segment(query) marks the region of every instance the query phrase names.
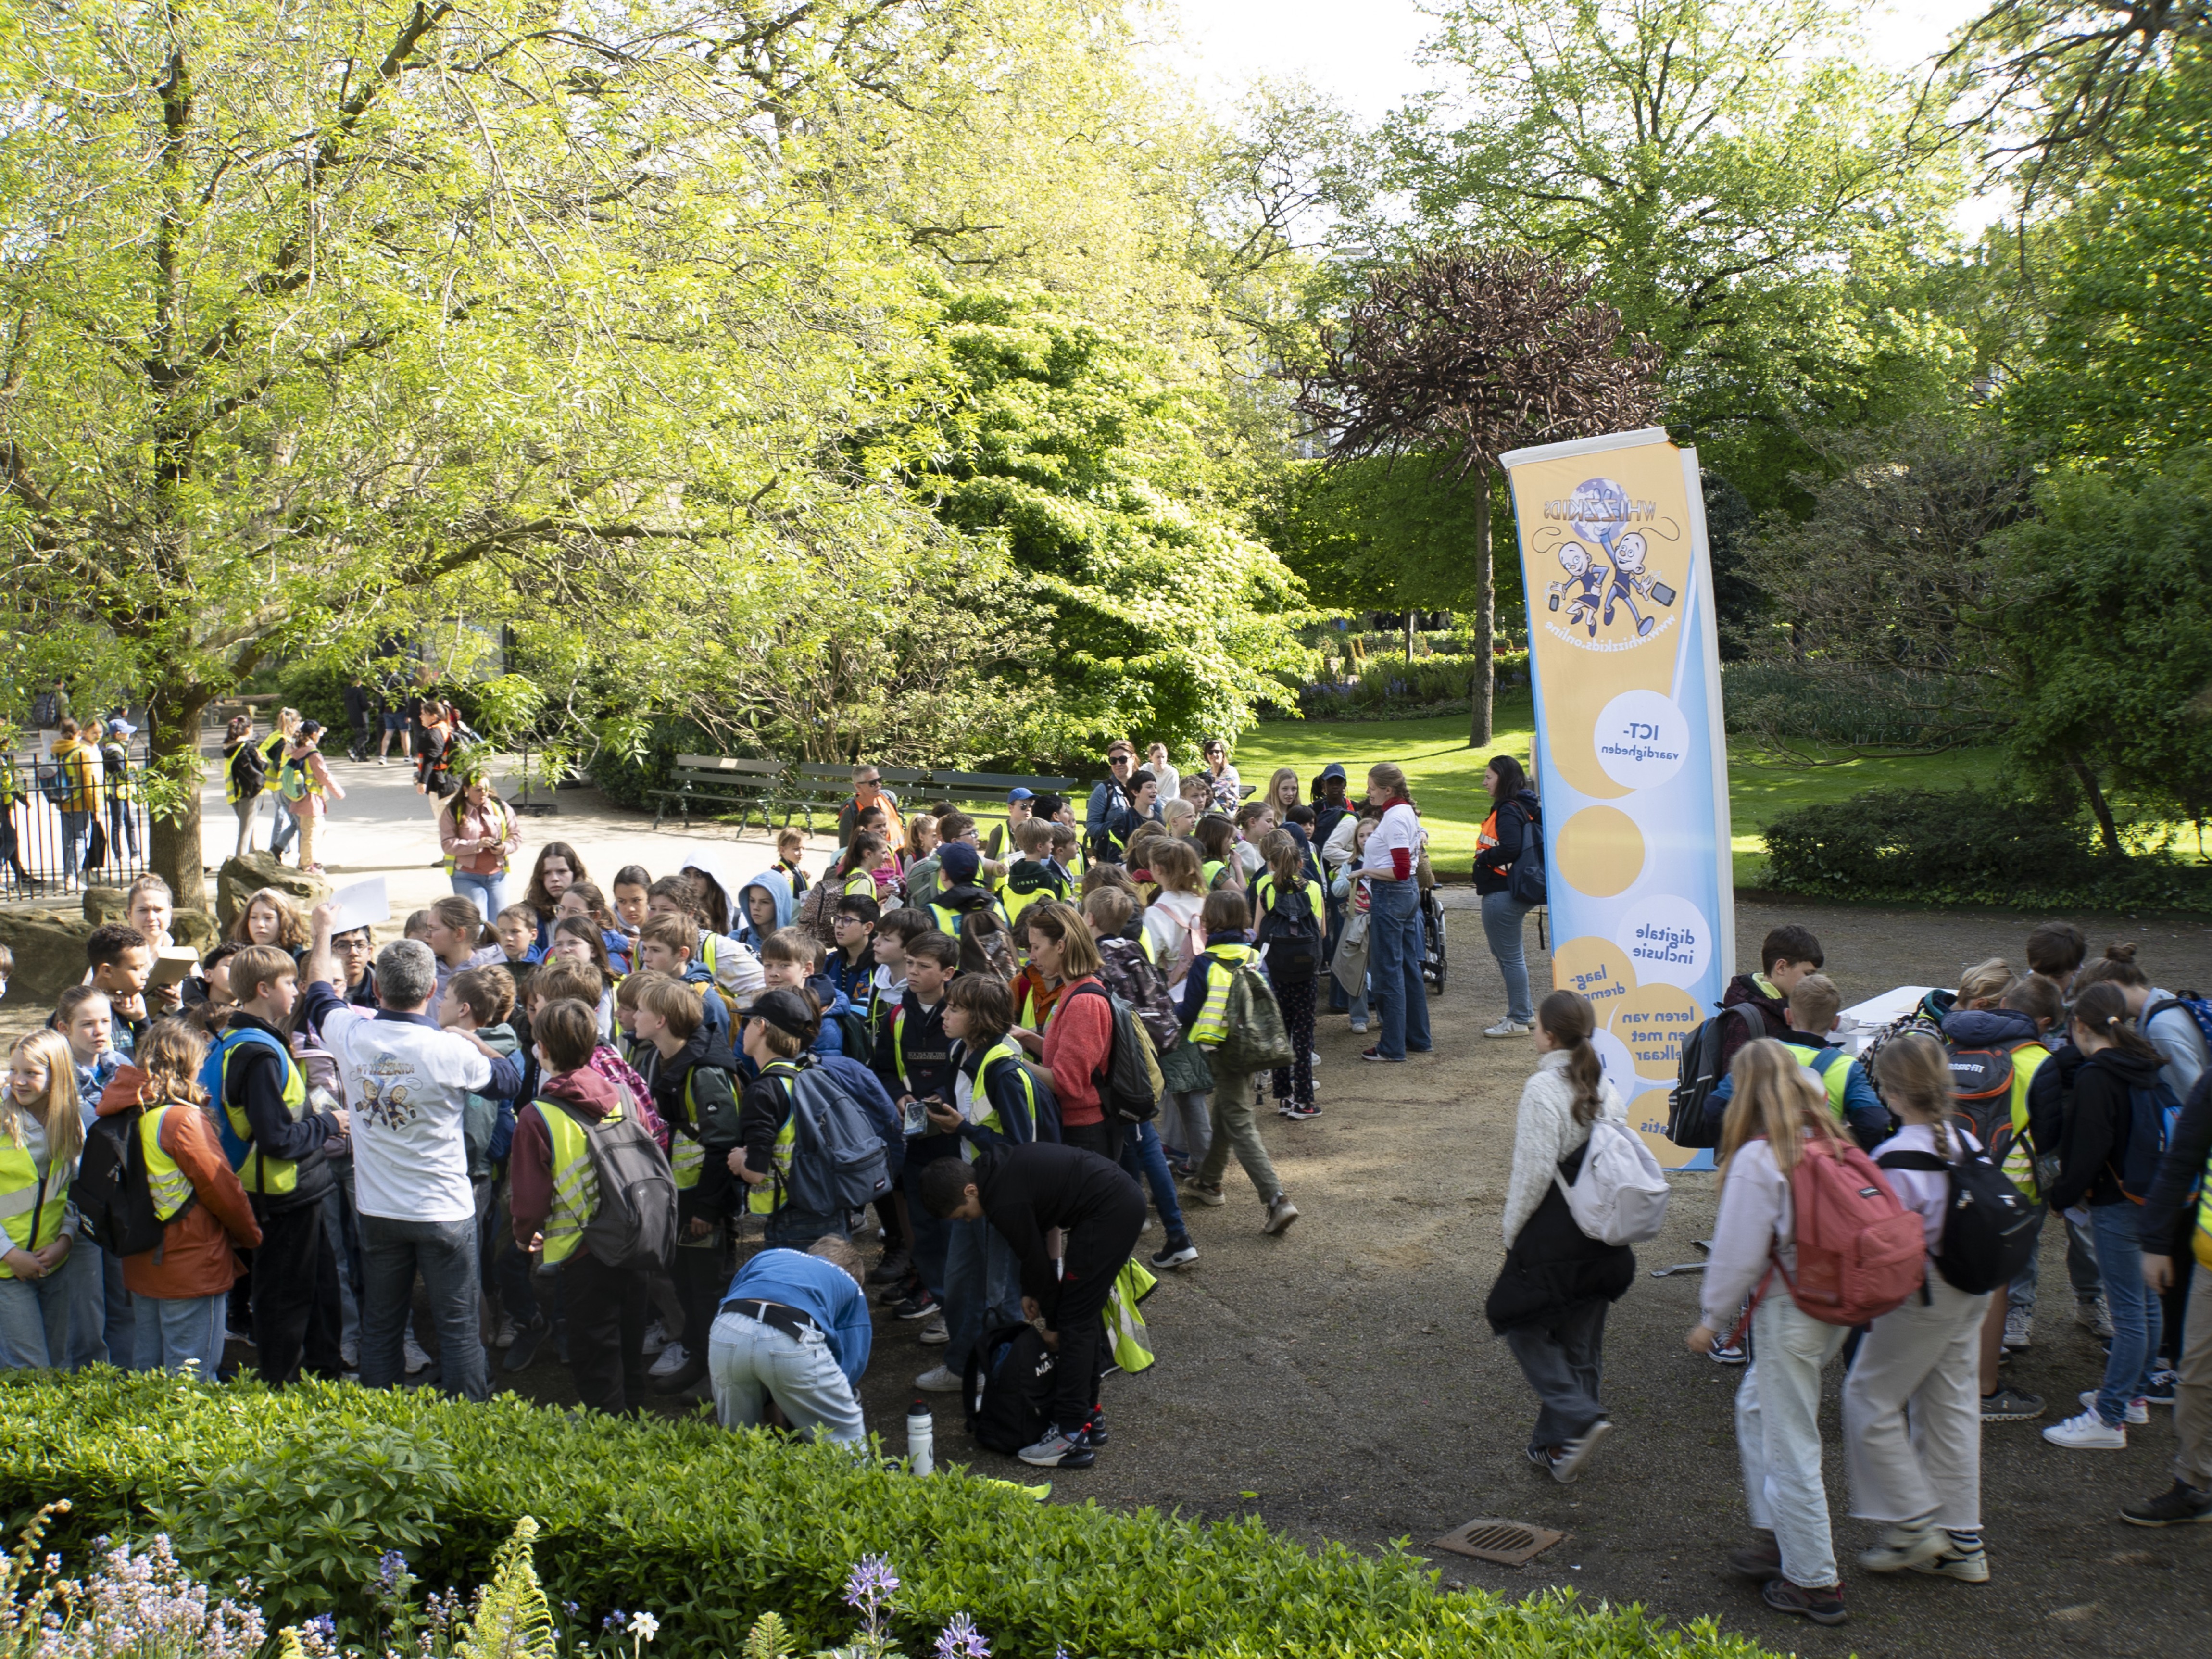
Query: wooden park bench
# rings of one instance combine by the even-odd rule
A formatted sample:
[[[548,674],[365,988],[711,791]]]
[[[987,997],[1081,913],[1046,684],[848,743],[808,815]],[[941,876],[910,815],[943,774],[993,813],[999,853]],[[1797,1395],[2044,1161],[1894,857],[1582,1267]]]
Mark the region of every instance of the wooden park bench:
[[[648,792],[658,803],[653,827],[657,831],[671,805],[679,808],[688,828],[692,805],[738,808],[740,835],[750,814],[758,811],[764,832],[771,829],[770,814],[784,805],[787,769],[778,761],[687,754],[677,756],[673,787]]]
[[[810,835],[813,830],[813,815],[817,811],[836,814],[854,795],[851,765],[806,763],[796,768],[797,786],[787,808],[804,813]],[[927,770],[909,768],[877,767],[882,782],[899,801],[902,815],[910,816],[915,800],[931,775]]]
[[[1015,787],[1027,788],[1034,794],[1070,795],[1078,787],[1074,779],[940,770],[930,775],[927,793],[931,800],[948,800],[976,817],[1005,818],[1007,793]]]

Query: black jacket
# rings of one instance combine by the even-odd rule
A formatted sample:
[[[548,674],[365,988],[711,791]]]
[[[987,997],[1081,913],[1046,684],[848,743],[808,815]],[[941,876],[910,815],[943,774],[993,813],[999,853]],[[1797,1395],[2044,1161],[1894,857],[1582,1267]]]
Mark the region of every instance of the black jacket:
[[[1573,1218],[1559,1185],[1555,1182],[1514,1241],[1486,1304],[1486,1316],[1494,1331],[1555,1323],[1577,1304],[1595,1297],[1616,1302],[1634,1282],[1635,1256],[1629,1246],[1609,1246],[1584,1235]],[[1588,1142],[1559,1161],[1561,1178],[1571,1182],[1579,1173]]]
[[[649,1063],[641,1073],[652,1091],[655,1109],[679,1138],[696,1140],[703,1157],[699,1182],[694,1188],[679,1190],[679,1214],[684,1218],[719,1216],[737,1206],[738,1182],[727,1167],[727,1153],[744,1139],[735,1082],[737,1062],[726,1036],[701,1024],[676,1057],[663,1060],[656,1048],[643,1056]],[[756,1169],[769,1168],[763,1146],[763,1155],[750,1160]],[[772,1142],[780,1118],[768,1128],[767,1142]],[[688,1083],[691,1105],[685,1104]]]
[[[1118,1252],[1123,1261],[1133,1248],[1146,1213],[1143,1191],[1118,1165],[1086,1149],[1039,1141],[1008,1149],[983,1151],[972,1167],[985,1215],[1020,1259],[1023,1293],[1050,1312],[1059,1284],[1044,1235],[1054,1227],[1064,1230],[1068,1261],[1116,1272],[1119,1264],[1108,1260]]]
[[[1511,866],[1521,853],[1532,823],[1540,811],[1534,793],[1523,789],[1497,805],[1495,817],[1496,845],[1481,849],[1475,856],[1474,875],[1478,896],[1508,890]]]
[[[263,1042],[242,1042],[230,1053],[225,1068],[224,1105],[244,1112],[254,1145],[264,1157],[295,1163],[298,1167],[295,1189],[286,1194],[264,1194],[250,1184],[246,1189],[258,1214],[287,1212],[321,1200],[335,1181],[324,1152],[325,1142],[339,1135],[339,1126],[333,1116],[305,1110],[295,1122],[283,1109],[286,1062]],[[268,1034],[289,1051],[289,1043],[281,1030],[245,1012],[234,1012],[228,1024],[228,1030],[252,1029]]]
[[[925,1099],[934,1095],[950,1105],[954,1098],[956,1073],[951,1042],[943,1025],[944,1000],[926,1010],[909,989],[894,1012],[886,1013],[874,1044],[872,1067],[895,1103],[908,1096]],[[908,1142],[906,1155],[908,1162],[925,1163],[957,1152],[958,1135],[927,1133]]]
[[[2063,1172],[2045,1196],[2051,1209],[2058,1212],[2084,1202],[2093,1207],[2127,1202],[2116,1178],[2128,1151],[2131,1115],[2130,1089],[2152,1087],[2157,1079],[2160,1060],[2135,1056],[2115,1048],[2079,1059],[2073,1067],[2060,1145]],[[2054,1064],[2066,1057],[2054,1056]]]
[[[226,768],[238,801],[256,799],[264,787],[266,775],[266,757],[255,742],[249,738],[230,745],[227,748]]]
[[[2178,1255],[2190,1249],[2197,1205],[2187,1200],[2212,1156],[2212,1070],[2201,1076],[2185,1104],[2141,1216],[2141,1237],[2146,1252],[2160,1253],[2160,1241],[2172,1241],[2172,1253]]]

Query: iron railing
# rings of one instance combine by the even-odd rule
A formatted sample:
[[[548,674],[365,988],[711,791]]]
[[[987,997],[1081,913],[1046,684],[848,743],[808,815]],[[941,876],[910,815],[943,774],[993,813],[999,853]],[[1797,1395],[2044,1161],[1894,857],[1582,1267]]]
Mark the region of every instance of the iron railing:
[[[104,766],[95,769],[100,780],[98,809],[91,811],[64,811],[61,805],[73,780],[64,780],[57,762],[27,751],[0,756],[0,894],[15,900],[79,890],[88,885],[125,886],[148,870],[150,825],[136,780],[149,761],[143,742],[126,747],[127,766],[112,787]]]

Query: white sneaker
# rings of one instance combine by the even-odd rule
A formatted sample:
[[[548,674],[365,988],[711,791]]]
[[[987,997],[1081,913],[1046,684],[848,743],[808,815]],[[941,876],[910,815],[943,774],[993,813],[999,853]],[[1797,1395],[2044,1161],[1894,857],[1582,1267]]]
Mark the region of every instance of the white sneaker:
[[[1365,1034],[1370,1029],[1370,1021],[1365,1018],[1353,1018],[1349,1021],[1349,1028],[1354,1034]]]
[[[1285,1194],[1279,1194],[1268,1204],[1262,1232],[1270,1235],[1280,1235],[1298,1218],[1299,1211]]]
[[[502,1350],[511,1348],[516,1338],[517,1328],[512,1316],[502,1311],[499,1316],[491,1346]]]
[[[1485,1030],[1483,1035],[1488,1038],[1509,1038],[1527,1036],[1533,1030],[1531,1025],[1516,1021],[1509,1017]]]
[[[2007,1351],[2019,1351],[2027,1349],[2031,1345],[2033,1319],[2031,1315],[2026,1309],[2012,1308],[2007,1311],[2002,1342],[2002,1348]]]
[[[2146,1425],[2149,1419],[2147,1398],[2137,1397],[2129,1401],[2124,1417],[2124,1424],[2130,1425]],[[2082,1390],[2078,1396],[2081,1403],[2090,1413],[2094,1414],[2099,1390]]]
[[[923,1346],[944,1346],[949,1344],[950,1339],[949,1328],[944,1316],[941,1312],[933,1316],[924,1323],[917,1334],[917,1341]]]
[[[428,1368],[431,1363],[431,1358],[420,1346],[410,1332],[404,1335],[403,1345],[404,1367],[407,1375],[413,1376]]]
[[[2127,1443],[2125,1427],[2105,1425],[2094,1409],[2044,1430],[2043,1437],[2051,1443],[2069,1449],[2125,1449]]]
[[[915,1387],[923,1392],[957,1393],[963,1387],[963,1379],[941,1363],[915,1377]]]
[[[653,1358],[660,1354],[669,1346],[671,1340],[664,1321],[656,1317],[647,1328],[643,1334],[641,1351],[645,1357]]]
[[[2091,1301],[2076,1300],[2075,1316],[2076,1324],[2093,1332],[2100,1340],[2111,1340],[2114,1334],[2106,1298],[2101,1295]]]
[[[665,1346],[648,1370],[649,1377],[662,1378],[674,1376],[682,1371],[689,1363],[689,1357],[684,1345],[679,1341],[671,1341]]]

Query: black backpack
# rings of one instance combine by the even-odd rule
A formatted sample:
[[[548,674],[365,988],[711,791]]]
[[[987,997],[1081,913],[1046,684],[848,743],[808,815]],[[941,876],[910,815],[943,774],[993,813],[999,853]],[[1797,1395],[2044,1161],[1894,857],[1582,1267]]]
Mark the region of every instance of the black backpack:
[[[121,1113],[98,1118],[85,1136],[77,1174],[69,1197],[96,1243],[111,1255],[127,1257],[152,1250],[162,1243],[167,1224],[156,1215],[138,1127],[145,1108],[139,1106]],[[176,1213],[182,1216],[198,1201],[195,1193]]]
[[[1547,878],[1541,830],[1540,811],[1528,811],[1522,839],[1522,847],[1508,872],[1506,892],[1514,901],[1532,906],[1547,904]]]
[[[1276,984],[1292,985],[1308,983],[1316,975],[1322,949],[1322,921],[1314,913],[1310,897],[1303,885],[1277,886],[1278,890],[1261,918],[1254,945],[1266,948],[1265,969],[1270,981]]]
[[[1947,1173],[1948,1188],[1941,1245],[1935,1261],[1938,1272],[1954,1289],[1975,1296],[2008,1285],[2033,1255],[2039,1237],[2039,1206],[2028,1202],[1984,1150],[1974,1150],[1951,1164],[1929,1152],[1898,1150],[1878,1158],[1879,1167]]]
[[[1051,1425],[1051,1410],[1056,1380],[1056,1356],[1033,1326],[1020,1323],[999,1328],[973,1349],[964,1370],[963,1382],[967,1426],[975,1442],[987,1449],[1010,1455],[1041,1440]]]
[[[787,1082],[794,1138],[791,1166],[784,1189],[793,1206],[815,1213],[838,1214],[862,1207],[888,1195],[892,1188],[885,1149],[876,1125],[853,1095],[818,1065],[807,1065]]]
[[[592,1122],[564,1109],[559,1102],[538,1101],[539,1111],[562,1110],[583,1134],[598,1187],[598,1203],[581,1231],[580,1242],[594,1258],[610,1268],[666,1272],[672,1257],[677,1230],[677,1194],[669,1158],[640,1121],[637,1106],[624,1090],[623,1117]]]
[[[1155,1117],[1164,1086],[1150,1035],[1136,1018],[1129,1005],[1094,980],[1077,986],[1070,996],[1092,993],[1107,1000],[1111,1012],[1111,1042],[1107,1062],[1096,1075],[1103,1112],[1109,1121],[1127,1124],[1146,1122]]]
[[[30,723],[33,727],[42,730],[58,728],[60,722],[60,700],[58,693],[51,690],[38,694],[32,702],[30,712]]]
[[[1725,1074],[1721,1058],[1727,1033],[1726,1022],[1734,1017],[1749,1026],[1748,1036],[1758,1037],[1763,1029],[1756,1012],[1747,1003],[1726,1006],[1693,1029],[1682,1042],[1676,1084],[1670,1093],[1667,1139],[1686,1149],[1711,1148],[1718,1145],[1719,1116],[1707,1115],[1711,1097]]]

